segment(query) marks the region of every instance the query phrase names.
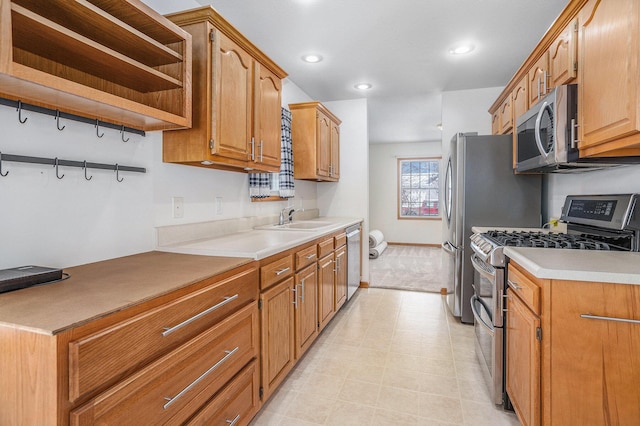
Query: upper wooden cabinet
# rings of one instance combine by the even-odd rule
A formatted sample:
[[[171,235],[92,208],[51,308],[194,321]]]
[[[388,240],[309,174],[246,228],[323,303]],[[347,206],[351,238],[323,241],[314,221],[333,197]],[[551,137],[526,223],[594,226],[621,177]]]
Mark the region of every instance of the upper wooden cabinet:
[[[569,23],[558,37],[554,40],[549,49],[549,79],[548,83],[550,89],[565,84],[573,82],[576,78],[578,65],[577,60],[577,42],[578,20],[575,19]]]
[[[168,15],[166,16],[193,36],[193,128],[163,133],[163,161],[168,162],[239,171],[252,171],[279,172],[281,145],[281,81],[287,74],[225,20],[211,6]]]
[[[592,0],[588,2],[579,15],[579,81],[578,92],[580,152],[584,156],[640,155],[640,68],[638,63],[640,48],[639,32],[640,20],[640,2],[633,0],[622,0],[614,2],[596,1]]]
[[[339,127],[342,122],[319,102],[305,102],[307,103],[289,104],[292,115],[292,136],[294,167],[294,178],[318,181],[339,181],[340,171],[339,159],[340,133]]]
[[[96,0],[68,1],[0,0],[0,96],[143,130],[158,130],[189,127],[191,123],[191,36],[139,0],[120,1]]]
[[[519,69],[489,110],[493,120],[491,128],[495,130],[495,118],[506,99],[514,94],[523,77],[527,79],[528,108],[553,88],[561,84],[574,83],[578,84],[578,146],[581,157],[640,156],[640,67],[639,63],[640,43],[640,3],[635,0],[608,2],[597,0],[571,0],[536,47]],[[513,118],[514,123],[522,112],[514,106]]]

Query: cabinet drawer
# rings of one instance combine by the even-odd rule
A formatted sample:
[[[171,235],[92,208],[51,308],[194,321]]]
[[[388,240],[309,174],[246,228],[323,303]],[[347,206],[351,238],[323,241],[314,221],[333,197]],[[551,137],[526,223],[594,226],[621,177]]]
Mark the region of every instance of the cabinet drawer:
[[[322,241],[318,244],[318,258],[321,258],[329,254],[333,251],[334,247],[334,241],[333,237],[329,238],[329,239]]]
[[[509,286],[533,312],[539,315],[540,313],[540,287],[533,281],[526,276],[512,263],[509,264],[508,281]]]
[[[234,426],[247,425],[258,410],[259,408],[259,380],[258,361],[252,361],[249,365],[244,368],[222,391],[195,416],[186,424],[191,426],[212,425],[228,426],[232,423]]]
[[[291,254],[265,265],[260,268],[260,286],[261,290],[265,289],[287,277],[291,276],[293,272],[293,263]]]
[[[346,245],[346,232],[342,232],[334,237],[335,243],[335,248],[338,248],[343,246]]]
[[[305,249],[299,251],[295,253],[295,270],[297,271],[306,266],[316,261],[317,261],[317,247],[314,243],[314,245]]]
[[[258,354],[258,315],[257,302],[254,302],[224,320],[185,344],[127,378],[70,413],[70,425],[107,424],[113,425],[120,424],[179,424],[185,421]]]
[[[69,401],[74,401],[99,386],[103,386],[142,365],[187,341],[246,304],[257,299],[258,295],[257,277],[257,268],[244,271],[161,306],[110,327],[69,343]]]

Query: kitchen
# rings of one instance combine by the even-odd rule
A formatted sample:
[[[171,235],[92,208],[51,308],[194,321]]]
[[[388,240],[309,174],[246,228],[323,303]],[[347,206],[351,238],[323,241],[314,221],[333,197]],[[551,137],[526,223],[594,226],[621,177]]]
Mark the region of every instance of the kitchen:
[[[236,217],[275,215],[284,205],[280,203],[250,203],[247,197],[237,195],[249,193],[245,174],[186,167],[162,162],[161,136],[160,132],[149,132],[144,139],[134,134],[122,136],[117,130],[104,129],[105,137],[97,138],[94,127],[61,120],[66,127],[62,132],[52,127],[57,123],[51,118],[24,111],[22,117],[29,121],[19,125],[16,110],[0,107],[0,120],[5,131],[2,148],[3,152],[66,158],[87,158],[101,161],[146,167],[147,174],[121,174],[119,183],[114,172],[93,171],[92,182],[86,182],[81,170],[61,168],[65,178],[57,179],[53,168],[35,168],[5,161],[3,171],[11,183],[0,187],[7,208],[3,209],[3,223],[12,225],[3,227],[3,237],[12,244],[2,257],[2,268],[28,263],[50,265],[71,266],[148,251],[155,248],[154,227],[212,220],[217,198],[221,198],[221,214],[216,213],[213,219],[232,219]],[[342,168],[341,185],[328,186],[302,181],[296,182],[295,208],[320,208],[322,216],[351,216],[364,218],[364,234],[368,229],[369,212],[361,194],[369,194],[369,183],[361,177],[369,174],[369,165],[362,159]],[[570,193],[609,193],[613,184],[617,193],[637,193],[637,166],[624,169],[594,172],[580,175],[548,175],[548,212],[558,217],[565,196]],[[444,130],[441,141],[448,141],[453,132],[464,129],[460,124],[461,107],[473,103],[478,105],[467,123],[473,120],[481,123],[472,128],[483,135],[491,132],[486,110],[500,93],[501,88],[444,93],[442,119]],[[342,158],[368,159],[367,120],[367,102],[361,99],[346,101],[326,102],[326,107],[343,119],[342,138],[351,142],[343,145]],[[295,84],[285,82],[282,105],[311,100]],[[177,196],[185,199],[184,219],[178,221],[172,217],[171,199]],[[363,278],[369,274],[366,257],[363,261]],[[209,182],[210,187],[204,189],[192,182]],[[181,3],[175,10],[184,9]]]

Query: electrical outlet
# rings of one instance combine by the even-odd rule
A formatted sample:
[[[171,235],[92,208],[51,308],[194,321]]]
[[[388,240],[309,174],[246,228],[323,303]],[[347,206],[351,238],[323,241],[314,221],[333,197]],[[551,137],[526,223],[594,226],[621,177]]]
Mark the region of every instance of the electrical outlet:
[[[222,215],[222,197],[217,196],[216,198],[215,196],[215,203],[216,215]]]
[[[173,218],[177,219],[179,218],[183,218],[184,216],[184,201],[183,197],[173,197],[172,200]]]

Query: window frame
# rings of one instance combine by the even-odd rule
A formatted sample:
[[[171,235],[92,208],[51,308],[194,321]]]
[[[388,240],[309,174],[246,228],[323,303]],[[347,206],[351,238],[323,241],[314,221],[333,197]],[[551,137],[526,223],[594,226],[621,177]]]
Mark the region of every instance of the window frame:
[[[440,183],[441,179],[441,165],[442,156],[435,156],[431,157],[415,157],[397,158],[397,182],[396,186],[397,194],[397,220],[442,220],[442,209],[443,205],[441,201],[441,187]],[[437,162],[438,168],[438,185],[436,190],[438,206],[438,215],[412,215],[402,214],[402,193],[403,189],[402,182],[402,164],[405,162]],[[412,188],[404,188],[408,190]]]

